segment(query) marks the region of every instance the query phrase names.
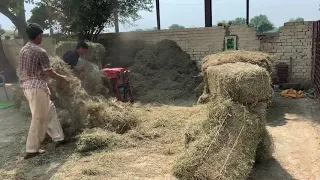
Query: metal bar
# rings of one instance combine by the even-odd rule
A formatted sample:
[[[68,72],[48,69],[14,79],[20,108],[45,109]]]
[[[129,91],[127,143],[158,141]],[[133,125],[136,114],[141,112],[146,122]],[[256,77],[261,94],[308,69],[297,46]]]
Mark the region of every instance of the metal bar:
[[[119,33],[119,22],[118,9],[119,5],[118,7],[118,0],[116,0],[116,6],[114,10],[115,24],[115,32],[118,33]]]
[[[318,100],[320,100],[320,21],[315,21],[317,22],[313,22],[313,29],[312,36],[313,34],[312,47],[312,52],[313,70],[313,81],[315,89],[315,94]]]
[[[161,29],[160,18],[160,5],[159,0],[156,0],[156,7],[157,21],[157,29],[160,30]]]
[[[250,7],[249,9],[250,3],[249,5],[249,0],[246,0],[246,23],[249,27],[249,19],[250,21],[249,17],[250,19],[249,15]]]
[[[212,27],[212,0],[204,0],[205,10],[205,27]]]

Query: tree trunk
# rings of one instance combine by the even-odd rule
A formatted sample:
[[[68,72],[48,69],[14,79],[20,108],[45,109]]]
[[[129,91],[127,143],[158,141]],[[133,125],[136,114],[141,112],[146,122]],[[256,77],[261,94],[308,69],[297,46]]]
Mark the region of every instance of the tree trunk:
[[[13,13],[9,11],[9,9],[1,7],[0,8],[0,13],[1,13],[11,20],[14,25],[15,25],[24,41],[24,45],[25,44],[28,42],[28,38],[26,33],[26,29],[27,25],[25,18],[24,11],[19,14],[19,16],[14,15]]]

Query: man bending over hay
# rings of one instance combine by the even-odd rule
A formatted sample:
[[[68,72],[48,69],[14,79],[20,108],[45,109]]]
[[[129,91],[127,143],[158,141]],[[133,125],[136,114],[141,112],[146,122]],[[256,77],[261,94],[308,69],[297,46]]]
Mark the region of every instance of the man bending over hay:
[[[77,43],[76,48],[76,49],[66,52],[63,56],[63,58],[64,62],[68,64],[74,71],[80,73],[85,71],[85,63],[82,59],[82,57],[86,55],[89,48],[89,46],[86,42],[82,41],[81,41]],[[105,72],[101,71],[100,73],[101,73],[100,77],[104,86],[106,86],[109,90],[109,92],[113,92],[112,91],[111,83],[108,76]]]
[[[86,55],[88,48],[89,50],[89,46],[86,42],[82,41],[80,42],[78,42],[76,46],[76,49],[66,52],[63,56],[63,58],[64,62],[71,66],[71,69],[75,70],[77,72],[81,72],[85,70],[84,67],[84,66],[79,59]]]
[[[31,158],[45,152],[45,151],[40,148],[47,132],[55,143],[60,144],[64,143],[64,134],[56,113],[55,107],[53,103],[50,99],[50,91],[47,84],[47,79],[48,77],[53,79],[66,82],[68,81],[67,77],[57,74],[50,65],[49,58],[45,50],[40,47],[39,45],[42,41],[43,28],[37,24],[32,23],[27,26],[26,31],[29,41],[20,51],[19,73],[20,81],[20,86],[23,90],[26,98],[28,100],[32,116],[31,124],[29,130],[26,146],[26,152],[25,159]]]

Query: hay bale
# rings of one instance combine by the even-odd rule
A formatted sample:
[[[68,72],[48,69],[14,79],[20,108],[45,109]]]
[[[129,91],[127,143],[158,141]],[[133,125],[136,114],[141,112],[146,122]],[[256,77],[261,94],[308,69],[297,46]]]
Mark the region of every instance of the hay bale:
[[[118,134],[100,129],[96,128],[98,129],[93,129],[87,130],[82,133],[78,136],[78,139],[76,145],[76,150],[81,153],[96,150],[108,148],[109,149],[113,148],[115,146],[121,142],[121,138]]]
[[[98,43],[96,43],[88,42],[89,48],[86,55],[85,55],[84,59],[95,64],[100,68],[98,69],[102,69],[102,61],[105,55],[105,49],[103,45]],[[60,41],[57,45],[55,51],[57,56],[61,57],[68,51],[75,49],[76,47],[77,42],[71,41]]]
[[[190,59],[190,56],[179,47],[176,42],[169,40],[163,40],[156,44],[148,47],[137,53],[134,65],[132,67],[133,72],[135,73],[133,77],[133,89],[137,99],[143,102],[168,102],[176,99],[189,98],[193,95],[193,91],[199,83],[193,76],[199,73],[196,67],[196,63]]]
[[[257,147],[260,142],[260,138],[263,131],[263,121],[259,119],[259,116],[248,111],[247,107],[240,104],[232,102],[231,100],[215,99],[215,101],[209,104],[209,118],[200,124],[203,133],[194,142],[190,143],[189,147],[183,155],[177,161],[173,168],[173,174],[179,179],[206,179],[210,180],[217,179],[247,179],[251,171],[254,164],[256,151]]]
[[[270,100],[272,96],[271,94],[272,90],[270,86],[271,82],[269,73],[263,68],[252,64],[237,62],[239,63],[232,63],[224,64],[217,66],[212,66],[208,67],[205,73],[205,82],[209,92],[212,97],[216,96],[220,96],[226,98],[231,98],[233,101],[241,103],[246,104],[252,103],[260,101],[266,101]]]
[[[209,55],[205,57],[202,61],[203,65],[202,66],[202,72],[206,72],[208,67],[222,65],[222,64],[231,63],[242,62],[257,65],[264,68],[271,74],[273,65],[272,65],[275,59],[275,57],[263,52],[254,52],[241,50],[237,50],[235,51],[227,51],[220,53]]]

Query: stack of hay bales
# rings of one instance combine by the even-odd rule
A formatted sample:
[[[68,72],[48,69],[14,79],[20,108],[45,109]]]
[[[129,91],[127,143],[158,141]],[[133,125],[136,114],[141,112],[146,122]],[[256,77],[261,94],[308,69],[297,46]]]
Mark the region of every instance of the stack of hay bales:
[[[255,162],[264,162],[268,160],[272,157],[272,141],[266,129],[266,120],[267,102],[271,97],[270,74],[265,68],[252,64],[248,61],[238,59],[240,62],[229,62],[223,58],[223,55],[219,55],[206,57],[203,68],[204,78],[204,84],[208,91],[209,99],[208,105],[209,111],[209,115],[207,120],[199,123],[190,128],[186,135],[193,135],[193,137],[185,137],[188,139],[186,152],[179,158],[173,168],[173,172],[176,177],[180,179],[235,179],[244,180],[248,178]],[[235,54],[243,53],[244,57],[249,56],[253,52],[240,51]],[[228,52],[226,58],[233,52]],[[218,61],[226,63],[211,63]],[[215,58],[219,56],[219,60],[209,58]],[[212,61],[209,66],[208,61]]]
[[[102,69],[102,61],[104,57],[105,53],[105,49],[103,45],[96,43],[88,42],[89,48],[86,55],[85,56],[82,61],[85,67],[85,71],[80,73],[76,73],[77,77],[81,80],[83,88],[91,95],[93,96],[99,94],[105,96],[103,97],[107,97],[109,91],[110,91],[107,87],[103,85],[101,78],[101,74],[100,70]],[[61,41],[56,47],[56,55],[60,57],[61,57],[67,52],[71,50],[75,50],[77,42],[69,41]]]
[[[199,84],[193,76],[198,74],[195,62],[190,59],[190,56],[179,47],[176,42],[169,40],[164,40],[152,46],[146,48],[137,53],[134,65],[132,67],[133,73],[133,89],[137,99],[143,102],[168,102],[176,99],[187,98],[192,96],[194,88]]]

